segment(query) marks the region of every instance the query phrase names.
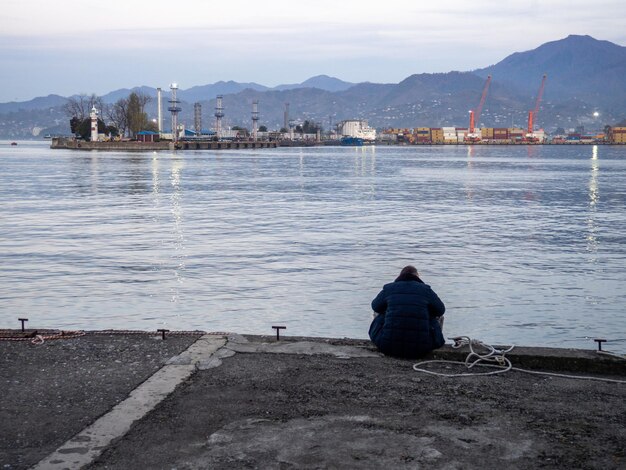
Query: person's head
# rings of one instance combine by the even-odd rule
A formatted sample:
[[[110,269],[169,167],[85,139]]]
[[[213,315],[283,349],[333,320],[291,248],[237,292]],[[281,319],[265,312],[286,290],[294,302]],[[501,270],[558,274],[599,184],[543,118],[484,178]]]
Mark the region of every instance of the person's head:
[[[402,281],[413,280],[417,281],[422,282],[420,278],[419,279],[419,274],[416,268],[412,265],[408,265],[403,268],[400,273],[396,281]]]

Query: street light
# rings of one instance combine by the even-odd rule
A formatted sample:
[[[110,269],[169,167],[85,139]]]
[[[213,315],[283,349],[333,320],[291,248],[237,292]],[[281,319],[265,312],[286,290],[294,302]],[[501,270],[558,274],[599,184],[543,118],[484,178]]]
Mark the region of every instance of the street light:
[[[596,132],[600,132],[600,128],[598,126],[598,118],[600,115],[601,114],[597,111],[596,111],[594,112],[593,113],[594,120],[594,124],[596,127]]]

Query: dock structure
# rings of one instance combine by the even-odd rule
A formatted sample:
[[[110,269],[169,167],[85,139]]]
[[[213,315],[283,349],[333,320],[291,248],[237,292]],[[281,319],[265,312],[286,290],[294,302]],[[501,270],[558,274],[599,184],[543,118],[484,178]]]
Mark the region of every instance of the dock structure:
[[[278,144],[274,141],[178,141],[175,149],[182,150],[204,150],[253,149],[276,148]]]
[[[68,138],[53,138],[51,144],[51,149],[86,150],[119,151],[146,151],[169,150],[229,150],[252,149],[268,149],[277,147],[277,142],[273,141],[224,141],[202,140],[180,140],[177,142],[165,141],[151,142],[129,141],[115,141],[95,142],[85,141]]]

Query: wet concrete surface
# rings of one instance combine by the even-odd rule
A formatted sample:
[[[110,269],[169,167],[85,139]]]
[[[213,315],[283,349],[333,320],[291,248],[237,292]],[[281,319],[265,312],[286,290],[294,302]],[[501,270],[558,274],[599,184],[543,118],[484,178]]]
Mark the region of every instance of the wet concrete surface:
[[[36,463],[126,397],[131,391],[162,367],[171,357],[181,352],[198,339],[198,336],[171,336],[164,341],[154,335],[90,335],[72,339],[46,341],[39,346],[26,341],[14,342],[0,341],[0,469],[26,468]]]
[[[279,343],[269,337],[235,336],[205,340],[211,349],[182,351],[198,337],[172,337],[163,342],[151,337],[104,337],[90,336],[38,346],[0,343],[2,362],[3,405],[0,423],[0,468],[29,468],[108,411],[159,368],[196,366],[195,373],[184,378],[175,390],[134,423],[126,433],[112,440],[86,468],[98,469],[309,468],[431,468],[436,469],[491,468],[623,468],[626,463],[626,384],[530,375],[514,371],[487,377],[442,378],[415,372],[413,362],[380,356],[366,341],[287,338]],[[593,367],[595,354],[572,350],[540,350],[529,348],[520,351],[520,362],[542,364],[541,356],[561,365],[551,370],[569,374],[583,366],[585,374],[626,381],[626,374],[622,374],[623,359],[597,358],[602,374],[611,369],[614,375],[599,375]],[[466,353],[444,349],[437,356],[448,359]],[[455,365],[434,365],[435,371],[458,372]]]

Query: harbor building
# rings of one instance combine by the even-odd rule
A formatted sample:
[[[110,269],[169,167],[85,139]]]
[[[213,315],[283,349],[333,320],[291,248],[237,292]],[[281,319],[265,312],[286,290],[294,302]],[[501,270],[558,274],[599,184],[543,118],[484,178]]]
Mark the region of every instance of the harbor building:
[[[610,142],[616,144],[626,144],[626,127],[614,127],[610,128],[608,137]]]

